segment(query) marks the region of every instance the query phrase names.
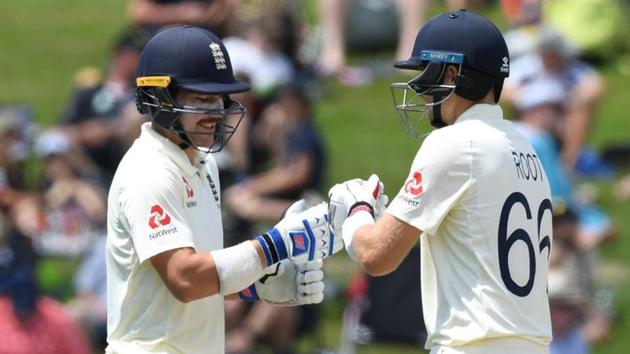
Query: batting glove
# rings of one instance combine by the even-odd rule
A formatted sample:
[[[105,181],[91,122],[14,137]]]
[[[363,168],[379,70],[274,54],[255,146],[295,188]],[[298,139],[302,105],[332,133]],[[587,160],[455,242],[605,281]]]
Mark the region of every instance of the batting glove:
[[[336,185],[331,188],[329,192],[329,211],[331,228],[337,235],[341,234],[346,250],[351,257],[355,259],[352,250],[352,240],[355,230],[364,225],[372,223],[383,215],[389,197],[384,193],[384,185],[376,174],[372,174],[367,181],[360,179],[353,179]]]
[[[321,303],[324,297],[324,274],[322,270],[323,261],[319,259],[302,264],[295,264],[287,260],[285,260],[264,269],[265,275],[259,280],[239,293],[239,297],[245,301],[258,301],[262,300],[268,303],[277,305],[292,306]]]
[[[323,202],[306,210],[304,199],[291,205],[285,214],[284,218],[273,228],[266,233],[255,238],[262,248],[268,267],[287,258],[296,264],[300,264],[317,259],[322,259],[339,251],[342,247],[342,240],[337,240],[328,223],[329,219],[327,204]]]

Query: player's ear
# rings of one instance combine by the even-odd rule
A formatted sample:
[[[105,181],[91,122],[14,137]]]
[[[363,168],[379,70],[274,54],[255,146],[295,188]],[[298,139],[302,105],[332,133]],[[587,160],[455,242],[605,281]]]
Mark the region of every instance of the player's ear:
[[[456,79],[458,72],[458,67],[453,65],[447,65],[446,70],[444,76],[444,84],[449,85],[455,85]]]

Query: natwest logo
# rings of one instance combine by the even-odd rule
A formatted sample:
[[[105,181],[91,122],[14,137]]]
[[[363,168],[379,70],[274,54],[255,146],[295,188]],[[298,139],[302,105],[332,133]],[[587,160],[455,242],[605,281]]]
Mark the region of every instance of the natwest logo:
[[[418,196],[423,192],[422,181],[422,175],[420,171],[415,171],[412,176],[412,177],[407,180],[404,186],[404,191],[407,193],[417,197]]]
[[[148,224],[152,229],[157,229],[160,225],[164,226],[170,224],[171,220],[170,216],[164,212],[163,208],[158,204],[152,206],[150,210],[150,214]]]

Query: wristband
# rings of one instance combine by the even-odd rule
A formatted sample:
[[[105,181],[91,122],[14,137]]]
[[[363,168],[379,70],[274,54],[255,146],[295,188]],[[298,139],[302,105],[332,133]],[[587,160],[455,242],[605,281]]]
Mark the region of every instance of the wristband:
[[[213,257],[220,284],[220,294],[227,295],[235,293],[243,289],[253,283],[264,275],[260,262],[260,258],[252,242],[247,241],[228,248],[212,251],[210,253]]]
[[[277,263],[282,260],[288,258],[288,253],[284,241],[282,237],[277,229],[273,228],[267,233],[257,236],[255,240],[258,242],[261,247],[267,263],[265,266],[268,266]]]
[[[353,260],[357,260],[353,253],[352,246],[352,242],[355,232],[361,227],[367,225],[374,224],[374,218],[368,211],[360,210],[348,217],[344,222],[342,226],[342,235],[344,242],[345,248],[348,254]]]
[[[348,216],[351,216],[360,211],[365,211],[369,212],[374,218],[374,210],[373,206],[366,202],[361,201],[363,202],[358,202],[351,206],[349,211]]]

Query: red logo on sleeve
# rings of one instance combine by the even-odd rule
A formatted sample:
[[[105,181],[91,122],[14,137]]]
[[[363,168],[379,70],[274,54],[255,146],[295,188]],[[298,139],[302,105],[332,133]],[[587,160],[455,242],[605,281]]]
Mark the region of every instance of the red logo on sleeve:
[[[418,196],[423,192],[422,181],[422,176],[421,172],[417,171],[416,170],[411,178],[407,180],[404,186],[404,190],[405,192],[417,197]]]
[[[157,228],[161,225],[164,226],[170,224],[171,220],[170,216],[164,212],[163,208],[158,204],[151,206],[149,221],[148,220],[148,225],[153,229]]]
[[[182,176],[182,179],[185,185],[187,196],[188,198],[192,198],[194,195],[194,193],[192,188],[188,182],[185,178],[186,177]]]

